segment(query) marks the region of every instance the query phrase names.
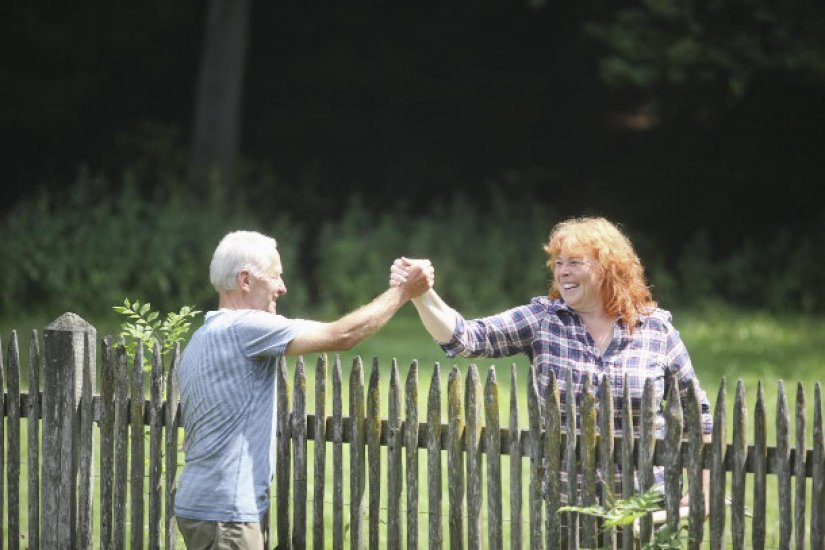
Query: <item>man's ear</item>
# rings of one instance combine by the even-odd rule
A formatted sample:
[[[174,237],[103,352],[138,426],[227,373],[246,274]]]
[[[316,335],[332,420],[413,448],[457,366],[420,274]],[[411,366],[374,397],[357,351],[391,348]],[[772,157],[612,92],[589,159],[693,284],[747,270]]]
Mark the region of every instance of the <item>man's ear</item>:
[[[248,290],[251,282],[251,275],[249,271],[245,269],[241,269],[238,273],[236,281],[239,290]]]

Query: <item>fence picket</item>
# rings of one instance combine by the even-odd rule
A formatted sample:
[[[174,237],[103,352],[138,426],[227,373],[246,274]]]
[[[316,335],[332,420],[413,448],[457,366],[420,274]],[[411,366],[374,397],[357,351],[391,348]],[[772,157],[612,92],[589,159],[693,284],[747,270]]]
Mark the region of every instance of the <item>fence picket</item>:
[[[501,442],[499,392],[495,369],[492,365],[489,369],[484,391],[484,403],[486,428],[487,480],[487,501],[488,549],[493,550],[498,550],[502,548],[503,541],[502,530],[502,504],[501,465]],[[518,529],[519,525],[513,525],[511,529]]]
[[[613,394],[608,376],[603,376],[600,384],[599,417],[599,447],[600,465],[602,476],[605,481],[602,485],[602,504],[609,509],[615,505],[615,466],[614,449],[615,445],[614,412]],[[602,528],[602,546],[612,550],[616,549],[616,533],[614,528]]]
[[[333,364],[333,415],[332,419],[333,447],[333,549],[342,550],[344,545],[343,540],[343,510],[344,506],[343,493],[343,391],[343,377],[340,356],[336,354]]]
[[[144,397],[144,372],[143,363],[144,345],[139,339],[133,362],[129,404],[130,418],[130,437],[131,457],[129,483],[130,497],[130,521],[132,526],[143,526],[144,500],[143,495],[145,470]],[[130,532],[130,542],[131,548],[143,548],[143,529],[132,528]]]
[[[8,541],[9,550],[16,550],[20,543],[20,457],[21,451],[20,362],[17,332],[12,330],[7,352],[7,368],[6,375],[7,387],[5,409],[6,407],[8,446],[6,461],[8,512],[7,521]],[[2,469],[0,469],[0,477],[2,477]]]
[[[40,450],[41,446],[40,433],[41,402],[40,387],[40,374],[41,358],[38,332],[33,329],[29,350],[29,382],[27,419],[28,443],[28,499],[28,518],[29,522],[28,537],[30,548],[35,549],[40,548]],[[111,518],[111,502],[110,507],[106,509],[107,513],[101,513],[101,517]],[[0,387],[2,387],[2,374],[0,374]],[[2,359],[0,359],[0,372],[2,369]],[[110,540],[110,531],[106,531],[109,536],[106,540]],[[2,514],[2,506],[0,506],[0,517]],[[0,494],[3,487],[0,483]]]
[[[121,337],[115,356],[116,361],[115,384],[114,453],[113,518],[113,525],[112,548],[125,548],[128,470],[127,460],[128,454],[128,430],[129,414],[127,372],[127,354]]]
[[[744,385],[741,379],[737,383],[733,415],[732,474],[731,534],[733,549],[744,549],[745,515],[745,463],[747,455],[747,444],[745,435],[747,431],[747,416]]]
[[[105,336],[102,342],[102,349],[100,397],[100,447],[99,451],[100,463],[99,475],[100,479],[100,504],[99,508],[100,528],[99,541],[101,550],[107,550],[111,549],[113,497],[114,443],[114,394],[115,390],[114,379],[116,366],[115,361],[115,350],[113,346],[111,336]]]
[[[640,488],[643,493],[652,488],[655,482],[654,473],[654,454],[656,435],[655,417],[656,409],[654,403],[655,383],[653,379],[647,378],[644,385],[640,418],[640,435],[638,441],[638,471]],[[651,541],[653,528],[651,515],[647,515],[640,518],[640,540],[643,545]]]
[[[276,372],[277,412],[276,445],[276,482],[277,500],[276,517],[277,545],[287,550],[291,548],[289,517],[291,462],[292,458],[291,445],[292,438],[290,416],[291,418],[290,395],[286,361],[282,358],[278,363]]]
[[[388,400],[387,439],[387,548],[394,549],[400,549],[403,538],[401,518],[402,479],[403,473],[402,453],[403,439],[401,429],[401,389],[397,361],[392,358]]]
[[[176,491],[176,482],[178,458],[178,441],[180,421],[179,414],[179,391],[177,381],[177,372],[180,355],[180,346],[178,342],[174,348],[170,359],[166,385],[165,424],[166,431],[165,450],[166,456],[165,465],[166,469],[165,474],[165,547],[173,549],[176,545],[177,536],[176,521],[174,511]],[[268,533],[268,523],[266,532]]]
[[[685,403],[685,418],[688,428],[688,451],[686,465],[688,483],[689,507],[688,546],[690,550],[698,550],[701,546],[704,537],[705,507],[704,467],[703,460],[705,447],[698,385],[695,381],[688,388]]]
[[[665,457],[665,508],[667,516],[667,524],[673,534],[678,532],[680,517],[680,504],[682,493],[682,469],[683,471],[681,448],[684,429],[683,412],[678,384],[675,374],[671,372],[668,376],[667,386],[668,390],[665,412],[665,424],[666,432],[664,441]]]
[[[544,481],[546,485],[547,497],[547,531],[546,544],[548,548],[560,548],[564,535],[562,531],[562,518],[558,510],[561,506],[561,457],[563,453],[560,398],[559,390],[554,372],[550,372],[548,379],[548,385],[545,395],[545,407],[546,429]]]
[[[5,479],[2,474],[5,470],[5,452],[0,452],[0,495],[5,494]],[[2,349],[3,351],[2,340],[0,340],[0,387],[5,387],[5,370]],[[6,442],[5,425],[5,421],[0,422],[0,441]],[[5,499],[0,497],[0,518],[5,517],[4,512]],[[0,540],[0,550],[4,549],[4,544],[3,540]]]
[[[815,386],[814,395],[813,449],[812,456],[813,461],[812,476],[811,515],[810,548],[825,548],[825,432],[823,428],[822,403],[822,393],[821,386],[818,381]]]
[[[465,485],[463,451],[463,439],[465,427],[465,419],[461,388],[461,373],[457,366],[453,366],[448,377],[448,446],[447,450],[448,480],[448,502],[449,508],[448,519],[450,543],[451,550],[460,550],[464,548],[463,526]]]
[[[778,495],[780,506],[780,537],[779,544],[781,548],[789,548],[792,535],[792,500],[790,484],[791,469],[790,464],[790,436],[789,432],[790,420],[786,394],[783,381],[779,379],[776,418],[776,452],[774,458],[774,468],[777,473]]]
[[[418,419],[418,363],[415,359],[411,364],[408,373],[405,386],[405,406],[404,443],[406,454],[407,526],[407,550],[414,550],[418,549],[418,470],[419,466],[418,455],[419,428]]]
[[[597,414],[592,382],[590,373],[586,373],[582,386],[582,403],[580,416],[581,422],[581,434],[579,443],[580,449],[582,481],[581,503],[586,507],[597,505],[596,492],[596,448],[597,444],[596,419]],[[583,515],[581,519],[581,545],[586,548],[597,548],[597,530],[596,517],[589,515]]]
[[[327,354],[321,354],[316,362],[315,377],[315,412],[314,439],[313,528],[313,548],[323,548],[325,539],[324,526],[325,473],[326,469],[326,401]]]
[[[367,415],[366,430],[367,450],[368,454],[367,458],[369,477],[369,487],[368,508],[369,512],[368,533],[369,548],[379,548],[380,511],[381,475],[380,461],[381,447],[380,442],[381,438],[380,385],[380,375],[378,361],[375,357],[372,363],[372,367],[367,395]]]
[[[465,386],[465,413],[466,417],[465,438],[465,450],[467,487],[466,492],[467,506],[468,550],[474,550],[482,547],[482,467],[481,442],[482,424],[481,420],[482,400],[482,394],[478,370],[476,364],[471,364],[468,369],[467,380]]]
[[[351,501],[350,518],[351,549],[361,550],[364,546],[363,524],[365,512],[364,504],[365,492],[365,410],[363,365],[360,357],[355,357],[350,377],[350,420],[351,424],[350,457],[351,474],[350,481],[350,497]]]
[[[511,390],[509,408],[509,431],[510,441],[509,448],[510,480],[510,511],[511,529],[510,548],[517,550],[522,550],[522,523],[521,519],[522,503],[521,434],[519,426],[519,411],[518,398],[517,365],[511,364]]]
[[[81,388],[78,424],[78,474],[77,549],[93,549],[93,483],[94,479],[93,468],[94,444],[93,417],[93,407],[92,398],[94,391],[94,378],[95,360],[93,351],[94,337],[87,332],[84,335],[83,358],[83,367],[80,380]]]
[[[529,461],[530,465],[529,498],[530,503],[529,514],[530,548],[534,550],[542,548],[543,518],[543,500],[542,496],[543,474],[543,454],[541,433],[542,429],[541,409],[539,399],[535,367],[531,365],[527,382],[527,393],[529,428]]]
[[[304,550],[306,546],[307,520],[307,473],[308,469],[307,450],[307,413],[306,376],[303,357],[297,357],[294,379],[294,406],[291,418],[293,445],[293,491],[294,495],[293,504],[292,547],[297,550]]]
[[[767,421],[762,382],[760,381],[757,387],[757,394],[754,415],[754,463],[753,468],[754,472],[753,499],[753,507],[752,534],[751,538],[753,547],[761,550],[765,547],[766,489],[766,477],[768,465],[767,452]]]
[[[576,418],[577,412],[572,369],[567,369],[567,376],[565,382],[565,394],[566,432],[565,453],[567,476],[567,505],[576,506],[580,505],[578,494],[577,472],[579,467],[577,459],[576,446],[577,422]],[[579,513],[568,513],[567,518],[567,542],[568,548],[579,548],[579,534],[578,529]]]
[[[150,405],[149,409],[150,441],[149,483],[148,536],[148,546],[150,550],[155,550],[161,548],[161,529],[162,481],[161,477],[163,424],[163,419],[161,415],[163,387],[163,360],[160,345],[157,341],[155,344],[150,374]]]
[[[621,447],[622,453],[622,498],[626,499],[633,495],[635,465],[634,460],[635,435],[630,393],[629,375],[625,372],[623,387],[622,430],[622,443]],[[632,525],[625,525],[622,529],[622,542],[623,550],[633,550],[634,535]]]
[[[795,406],[796,412],[795,419],[796,450],[794,464],[795,481],[794,506],[795,549],[802,550],[805,546],[806,524],[805,520],[806,502],[806,489],[807,481],[805,477],[806,422],[805,415],[806,403],[804,389],[802,384],[797,384],[797,396]]]
[[[428,484],[428,523],[429,549],[438,550],[442,547],[443,536],[441,512],[442,504],[442,460],[441,441],[442,433],[440,364],[435,362],[428,395],[427,416],[428,423],[426,432]]]
[[[726,421],[726,379],[723,377],[718,391],[713,420],[713,433],[711,446],[710,497],[710,550],[717,550],[723,548],[725,544],[725,535],[724,531],[725,521],[725,462]]]

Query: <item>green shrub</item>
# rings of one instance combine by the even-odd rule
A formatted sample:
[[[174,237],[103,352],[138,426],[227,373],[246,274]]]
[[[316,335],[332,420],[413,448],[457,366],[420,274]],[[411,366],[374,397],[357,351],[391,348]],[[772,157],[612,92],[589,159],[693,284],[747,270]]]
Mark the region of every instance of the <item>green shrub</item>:
[[[365,303],[387,287],[389,278],[389,266],[402,249],[402,233],[408,229],[409,221],[402,212],[388,213],[376,216],[368,213],[359,196],[353,196],[339,219],[326,221],[322,225],[316,246],[315,281],[317,289],[318,304],[323,313],[332,315],[346,311]]]
[[[0,254],[6,261],[0,263],[0,307],[9,316],[23,312],[52,316],[71,310],[89,318],[112,313],[109,304],[119,303],[124,295],[145,296],[160,309],[171,310],[186,302],[204,310],[215,306],[217,296],[210,284],[208,272],[212,253],[222,235],[233,229],[255,229],[277,235],[286,266],[296,254],[302,232],[284,215],[262,221],[244,201],[241,193],[226,194],[217,181],[208,197],[196,199],[186,195],[180,186],[169,186],[150,198],[140,193],[143,183],[130,172],[124,175],[119,185],[112,185],[102,177],[83,170],[70,188],[60,196],[41,193],[31,200],[18,204],[3,221]],[[290,289],[293,304],[307,299],[298,275]]]
[[[321,303],[338,312],[352,308],[367,301],[387,286],[391,261],[400,256],[429,258],[436,267],[436,288],[448,302],[468,314],[493,313],[498,309],[526,302],[533,296],[547,294],[550,274],[545,265],[545,254],[542,247],[557,216],[535,203],[526,211],[517,210],[514,203],[502,197],[490,201],[491,206],[485,209],[462,196],[456,196],[450,202],[435,205],[432,212],[414,218],[399,208],[376,216],[367,212],[359,198],[354,196],[339,220],[328,220],[322,228],[317,245],[316,279]]]
[[[227,230],[252,229],[273,235],[278,240],[289,293],[281,300],[280,313],[294,317],[310,316],[313,312],[336,316],[362,304],[386,288],[391,261],[400,256],[431,258],[436,268],[436,288],[446,301],[468,316],[488,315],[547,293],[551,277],[542,246],[560,215],[551,207],[510,192],[492,190],[478,200],[459,195],[434,203],[428,211],[411,214],[402,204],[390,205],[380,213],[371,212],[356,195],[335,215],[320,222],[314,219],[295,220],[286,212],[260,205],[261,186],[286,185],[255,171],[230,187],[214,180],[206,197],[191,197],[178,168],[166,169],[164,164],[182,164],[163,159],[166,140],[159,140],[159,163],[140,162],[114,182],[85,168],[63,194],[42,192],[15,205],[0,224],[0,312],[54,317],[69,310],[91,318],[112,314],[108,304],[119,303],[123,296],[143,296],[162,310],[175,310],[183,302],[204,311],[215,307],[217,297],[207,278],[213,248]],[[626,227],[642,258],[656,299],[666,308],[719,304],[776,311],[825,312],[825,218],[802,232],[779,232],[766,241],[747,239],[729,251],[716,251],[709,235],[699,230],[681,251],[664,251],[656,244],[656,235],[636,235]]]

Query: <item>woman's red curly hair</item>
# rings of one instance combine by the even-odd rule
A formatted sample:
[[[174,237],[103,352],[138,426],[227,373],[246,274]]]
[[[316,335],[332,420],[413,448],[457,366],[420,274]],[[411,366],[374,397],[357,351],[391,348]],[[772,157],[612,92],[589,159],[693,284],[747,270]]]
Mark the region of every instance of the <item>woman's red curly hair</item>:
[[[657,307],[645,279],[643,267],[629,239],[612,223],[601,217],[580,217],[566,220],[559,223],[554,227],[544,248],[549,257],[546,265],[553,271],[557,258],[561,255],[592,255],[603,270],[604,275],[602,287],[605,311],[608,315],[619,317],[632,333],[635,328],[640,315],[650,313]],[[560,291],[554,278],[549,291],[549,298],[554,299],[560,298]]]

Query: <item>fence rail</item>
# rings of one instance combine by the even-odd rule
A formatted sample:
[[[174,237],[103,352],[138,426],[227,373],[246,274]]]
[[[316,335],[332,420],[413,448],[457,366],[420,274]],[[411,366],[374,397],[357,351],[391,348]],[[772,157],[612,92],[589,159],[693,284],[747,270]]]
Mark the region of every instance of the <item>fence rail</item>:
[[[651,541],[656,528],[651,516],[618,530],[603,530],[592,516],[557,512],[562,503],[561,460],[578,466],[583,481],[568,502],[586,507],[632,495],[634,473],[640,478],[642,491],[652,484],[654,466],[664,467],[666,524],[677,529],[684,478],[691,503],[687,520],[690,548],[745,547],[746,487],[751,483],[751,547],[764,549],[768,476],[774,476],[778,492],[779,548],[825,548],[825,468],[821,384],[814,384],[812,448],[807,448],[806,394],[802,385],[797,386],[793,431],[785,386],[778,380],[774,447],[767,444],[768,415],[760,382],[751,427],[748,422],[744,385],[736,385],[730,443],[727,436],[728,412],[726,380],[721,381],[714,409],[714,431],[710,444],[702,441],[697,392],[689,392],[684,415],[679,398],[667,398],[665,438],[655,439],[653,387],[646,385],[638,427],[626,437],[614,437],[612,392],[604,379],[598,393],[588,379],[580,399],[560,403],[557,382],[552,376],[546,395],[539,396],[533,369],[520,384],[515,367],[509,371],[511,392],[507,411],[501,405],[496,369],[490,368],[483,383],[476,367],[448,370],[445,394],[440,365],[436,363],[430,375],[424,418],[419,419],[419,365],[412,361],[403,383],[396,361],[390,362],[386,418],[381,417],[381,369],[376,358],[372,363],[367,386],[361,357],[355,357],[349,370],[345,417],[344,374],[340,359],[321,355],[315,365],[314,414],[308,413],[307,373],[302,358],[296,359],[292,378],[285,360],[278,365],[278,433],[273,526],[266,520],[268,544],[284,548],[326,547],[375,548],[524,548],[632,547]],[[16,330],[0,357],[5,423],[0,424],[5,453],[0,455],[0,495],[5,481],[4,542],[10,548],[172,548],[178,544],[173,507],[178,463],[180,418],[175,372],[177,354],[165,365],[157,346],[147,373],[140,348],[132,361],[121,343],[103,337],[98,370],[96,329],[68,312],[45,328],[43,351],[35,330],[29,343],[28,392],[21,392],[21,363]],[[623,495],[614,495],[611,483],[597,486],[597,471],[607,480],[618,470],[624,478]],[[709,521],[705,521],[701,474],[707,468],[711,476]],[[521,427],[518,395],[526,390],[528,426]],[[21,533],[21,494],[25,488],[27,532]],[[625,427],[634,424],[626,397],[623,418]],[[423,466],[427,470],[426,491],[418,477]],[[522,509],[525,473],[528,510]],[[25,453],[20,427],[26,418]],[[329,491],[332,499],[331,514],[325,511]],[[446,506],[446,540],[441,509]],[[522,540],[522,523],[527,523],[527,540]],[[502,504],[509,497],[508,518]]]

